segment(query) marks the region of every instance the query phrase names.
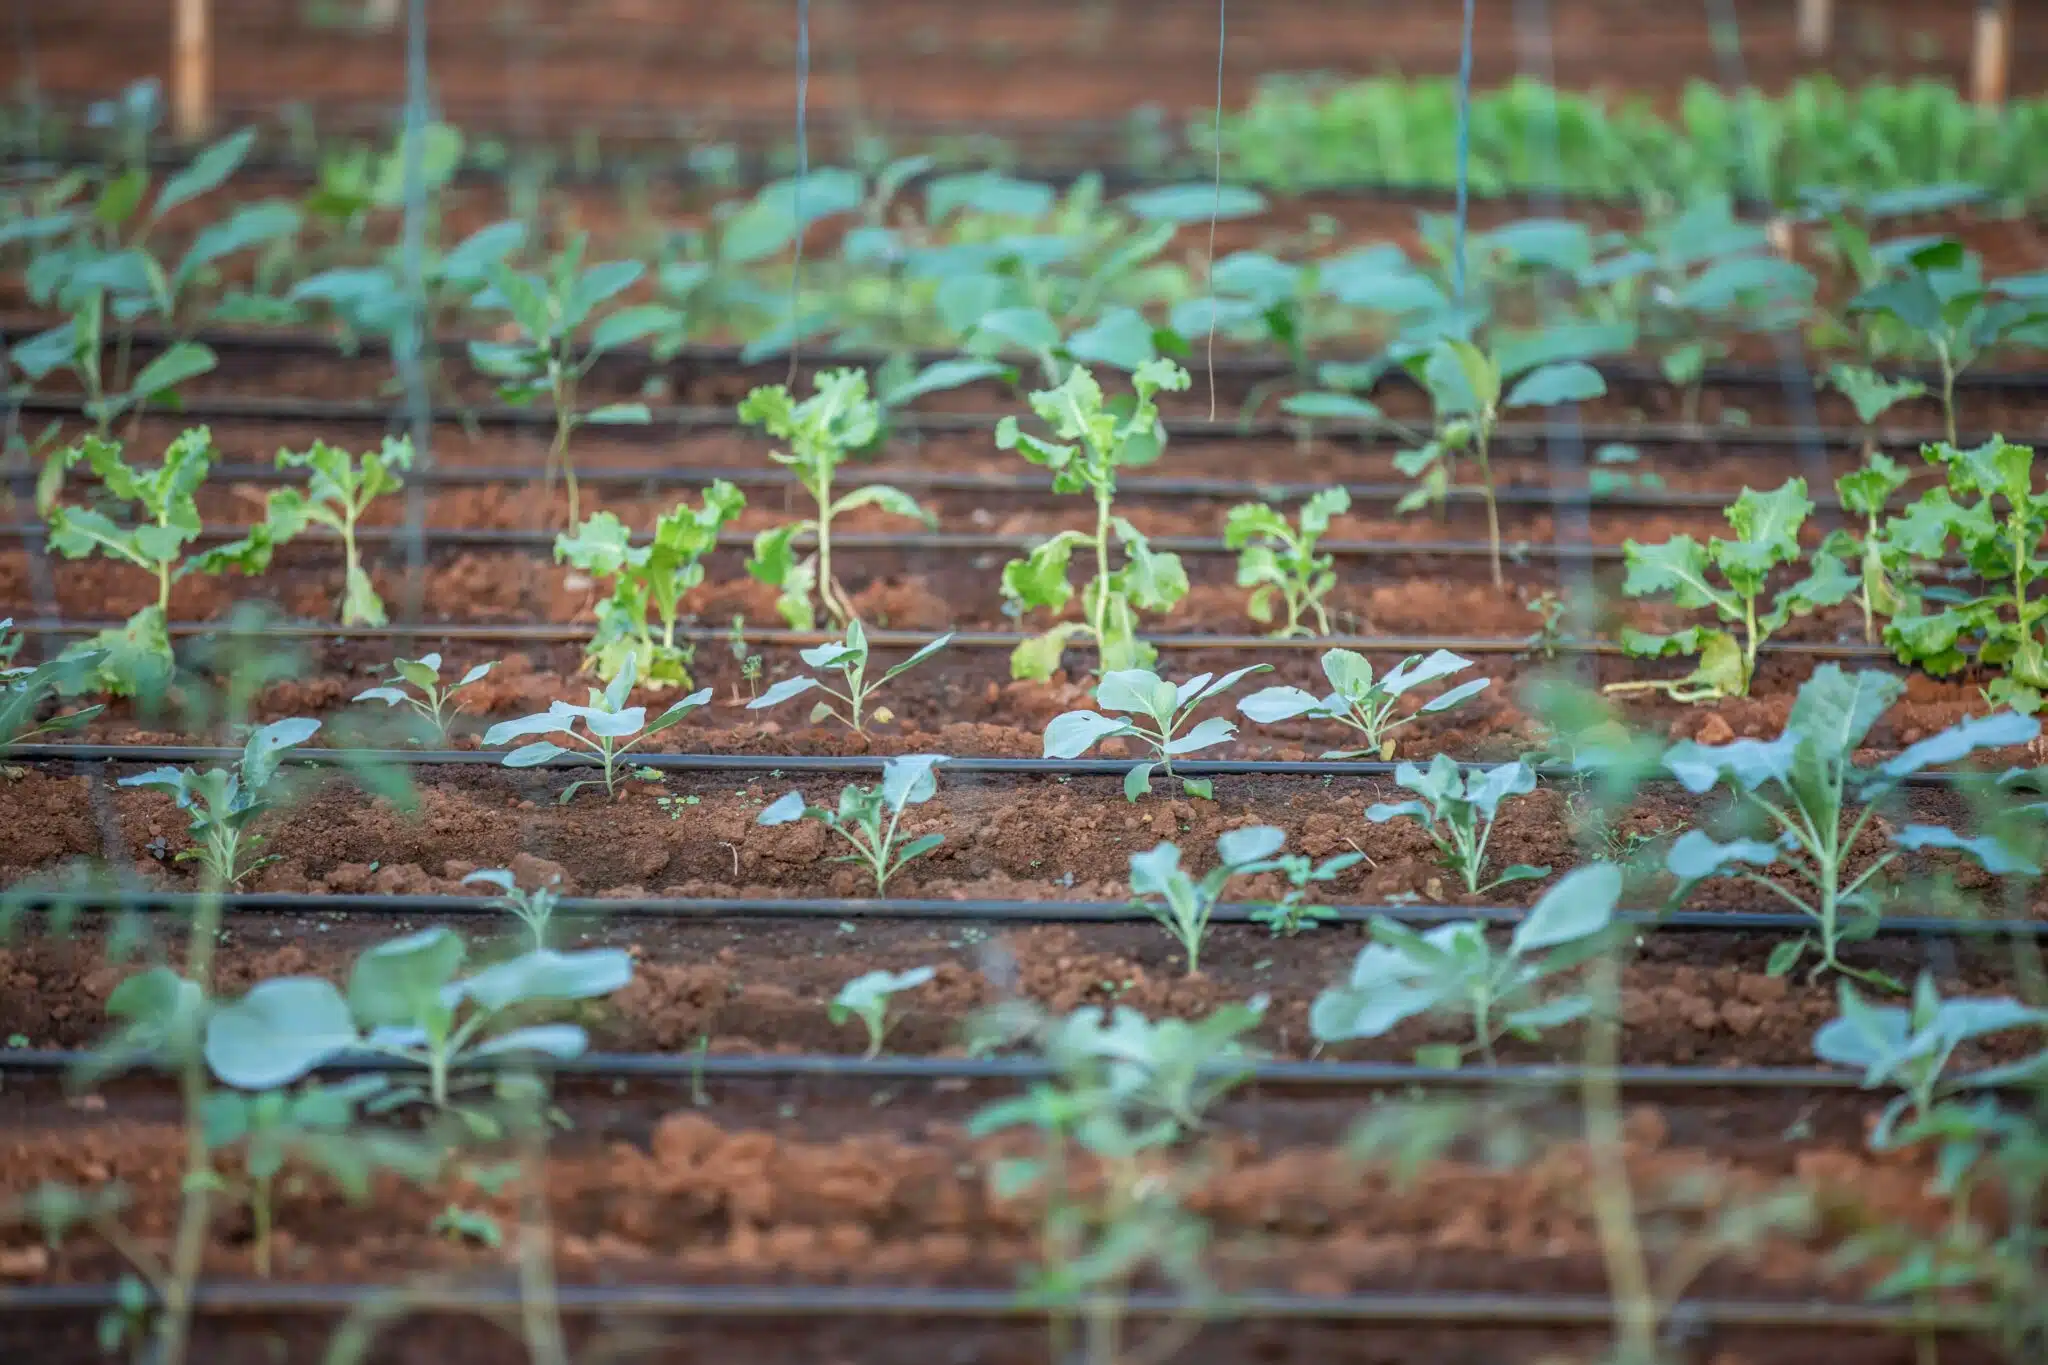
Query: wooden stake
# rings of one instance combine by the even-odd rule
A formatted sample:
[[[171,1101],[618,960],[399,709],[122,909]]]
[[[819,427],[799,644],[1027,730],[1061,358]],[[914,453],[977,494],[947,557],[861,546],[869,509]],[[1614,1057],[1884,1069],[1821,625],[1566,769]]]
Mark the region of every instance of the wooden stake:
[[[1972,96],[1979,106],[1995,106],[2004,103],[2009,81],[2009,50],[2010,10],[2009,0],[1979,0],[1976,13],[1975,39],[1972,62]]]
[[[1798,0],[1798,47],[1802,54],[1811,57],[1820,56],[1826,52],[1831,38],[1833,6],[1832,0]]]
[[[212,126],[212,53],[210,27],[210,0],[173,0],[176,6],[174,42],[174,129],[179,140],[196,141],[207,136]]]

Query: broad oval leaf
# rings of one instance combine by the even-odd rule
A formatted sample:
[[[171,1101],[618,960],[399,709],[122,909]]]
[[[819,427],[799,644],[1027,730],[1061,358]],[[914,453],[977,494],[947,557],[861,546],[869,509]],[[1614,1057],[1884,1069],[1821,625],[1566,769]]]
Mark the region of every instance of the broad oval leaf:
[[[1078,757],[1102,739],[1131,732],[1129,722],[1104,716],[1093,711],[1069,711],[1054,718],[1045,729],[1043,753],[1047,758],[1070,759]]]
[[[762,709],[779,704],[820,686],[816,679],[806,676],[780,680],[748,704],[747,709]]]
[[[329,980],[311,977],[286,977],[259,982],[239,1001],[216,1010],[208,1021],[203,1049],[209,1066],[222,1083],[245,1090],[268,1090],[293,1082],[335,1056],[360,1045],[357,1023],[347,1001]]]
[[[892,757],[885,764],[882,781],[882,788],[885,806],[892,811],[899,811],[907,805],[918,804],[930,799],[936,792],[935,766],[945,761],[946,755],[917,754]]]
[[[1228,831],[1218,837],[1216,845],[1219,858],[1224,865],[1233,867],[1256,862],[1272,857],[1284,847],[1286,836],[1284,831],[1274,826],[1257,825]]]
[[[1576,941],[1607,927],[1622,895],[1623,875],[1620,868],[1610,863],[1596,863],[1571,870],[1544,894],[1517,925],[1511,939],[1511,948],[1517,955]]]
[[[761,811],[756,820],[759,825],[772,826],[790,823],[803,818],[806,808],[806,803],[801,792],[792,790],[779,798]]]
[[[437,926],[371,947],[359,957],[351,973],[346,996],[356,1021],[367,1027],[404,1027],[419,1024],[422,1012],[438,1003],[442,989],[453,979],[467,953],[463,939],[447,927]]]
[[[457,992],[492,1013],[521,1002],[590,999],[615,992],[631,980],[633,969],[631,956],[622,948],[601,948],[570,952],[541,949],[488,967],[456,985]]]
[[[1122,202],[1133,215],[1143,220],[1188,223],[1206,221],[1213,216],[1220,220],[1243,217],[1262,212],[1268,207],[1265,197],[1256,191],[1236,186],[1218,186],[1214,182],[1162,187],[1127,194]]]
[[[1547,406],[1586,401],[1603,396],[1607,391],[1605,381],[1597,370],[1581,361],[1567,361],[1543,366],[1529,373],[1516,383],[1503,402],[1505,408]]]

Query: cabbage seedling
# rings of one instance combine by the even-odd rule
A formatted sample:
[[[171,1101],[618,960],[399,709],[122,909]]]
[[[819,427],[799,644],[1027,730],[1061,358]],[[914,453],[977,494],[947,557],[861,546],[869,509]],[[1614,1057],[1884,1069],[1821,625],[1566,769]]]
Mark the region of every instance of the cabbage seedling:
[[[100,662],[97,654],[65,656],[33,667],[11,666],[24,640],[20,633],[9,634],[13,618],[0,619],[0,750],[43,734],[52,734],[81,728],[104,711],[104,705],[92,705],[44,719],[37,719],[44,702],[51,697],[74,694],[90,684]]]
[[[715,480],[696,509],[683,502],[657,520],[651,541],[636,545],[622,522],[611,512],[597,512],[571,535],[557,536],[554,556],[595,577],[613,579],[610,595],[596,604],[597,631],[586,648],[586,667],[608,682],[631,655],[638,675],[648,687],[690,686],[693,646],[675,640],[682,598],[705,580],[703,556],[716,546],[720,530],[744,509],[745,495],[728,481]],[[653,635],[650,612],[661,626],[659,640]]]
[[[1104,739],[1128,737],[1150,750],[1156,757],[1133,766],[1125,775],[1122,789],[1129,802],[1150,791],[1153,768],[1163,768],[1166,776],[1174,779],[1173,758],[1224,743],[1236,736],[1236,724],[1220,717],[1209,717],[1180,735],[1181,728],[1203,702],[1224,692],[1247,675],[1271,669],[1263,664],[1234,670],[1219,679],[1207,672],[1176,685],[1143,668],[1107,672],[1097,690],[1096,703],[1104,711],[1126,713],[1128,718],[1120,719],[1093,711],[1077,710],[1063,713],[1048,723],[1043,736],[1045,758],[1075,759]],[[1186,794],[1213,800],[1213,783],[1208,779],[1179,779]]]
[[[373,687],[357,694],[353,701],[383,701],[387,706],[406,705],[431,727],[435,738],[446,743],[448,721],[460,706],[457,694],[487,675],[498,664],[495,660],[476,665],[444,688],[440,676],[442,658],[437,651],[415,660],[395,658],[392,666],[397,678],[419,690],[417,697],[398,686]]]
[[[758,580],[780,589],[776,608],[792,629],[809,630],[816,627],[814,596],[834,622],[843,625],[856,615],[832,568],[832,523],[836,516],[869,505],[933,528],[937,519],[906,493],[888,485],[870,484],[835,498],[832,485],[836,470],[852,452],[873,444],[880,430],[881,408],[869,397],[867,377],[861,370],[824,371],[814,379],[814,395],[797,403],[783,385],[756,387],[739,407],[739,420],[789,444],[789,450],[771,450],[771,459],[795,470],[799,483],[816,503],[815,517],[763,530],[756,538],[747,570]],[[798,561],[792,543],[803,534],[815,534],[815,555]]]
[[[1409,656],[1377,680],[1367,658],[1349,649],[1333,649],[1322,655],[1321,666],[1334,691],[1320,699],[1300,688],[1285,686],[1268,687],[1239,702],[1239,711],[1257,723],[1272,724],[1304,716],[1337,721],[1358,731],[1367,741],[1364,749],[1323,752],[1321,758],[1348,758],[1374,754],[1383,760],[1391,757],[1396,743],[1392,733],[1420,716],[1450,711],[1491,685],[1489,677],[1469,680],[1438,695],[1407,716],[1396,715],[1400,699],[1412,690],[1472,667],[1472,661],[1440,648],[1427,656]]]
[[[1199,973],[1200,952],[1215,908],[1231,878],[1271,870],[1278,865],[1273,859],[1285,843],[1285,832],[1273,826],[1252,826],[1225,832],[1217,840],[1218,865],[1198,880],[1182,867],[1180,849],[1170,842],[1162,842],[1147,852],[1129,856],[1129,883],[1138,903],[1167,929],[1185,953],[1188,976]]]
[[[781,680],[748,704],[747,710],[765,709],[816,689],[845,706],[844,712],[823,699],[813,706],[809,719],[814,724],[828,717],[838,719],[857,734],[866,735],[864,715],[868,700],[888,681],[936,654],[954,638],[951,631],[930,642],[889,669],[871,685],[865,682],[869,651],[864,628],[857,619],[848,621],[843,639],[800,651],[800,657],[809,667],[820,670],[837,669],[845,682],[844,692],[817,678],[805,676]],[[887,708],[878,708],[872,719],[883,724],[894,718]]]
[[[176,859],[200,861],[210,881],[222,889],[230,888],[277,858],[273,856],[244,862],[244,855],[263,841],[249,833],[250,827],[275,804],[277,794],[273,789],[283,750],[303,743],[319,730],[321,722],[308,718],[287,718],[262,727],[250,734],[235,772],[215,767],[203,773],[168,766],[120,779],[120,786],[156,788],[172,795],[180,808],[189,812],[189,827],[199,846],[179,852]]]
[[[1334,516],[1350,509],[1349,491],[1337,486],[1314,494],[1302,505],[1297,526],[1290,526],[1283,514],[1259,502],[1232,507],[1225,526],[1225,546],[1239,552],[1237,585],[1254,589],[1247,607],[1250,618],[1263,625],[1274,621],[1273,603],[1276,598],[1286,607],[1286,624],[1272,633],[1279,638],[1312,634],[1302,622],[1303,611],[1313,612],[1316,635],[1328,635],[1330,628],[1323,600],[1336,584],[1333,555],[1315,553],[1317,544]]]
[[[387,437],[380,450],[353,457],[345,450],[317,441],[305,452],[279,451],[277,467],[310,469],[308,489],[284,488],[269,494],[266,519],[273,543],[282,543],[300,533],[310,523],[326,526],[342,538],[345,557],[345,585],[340,615],[342,626],[381,626],[387,623],[386,609],[361,561],[356,535],[359,519],[375,498],[403,487],[402,474],[412,468],[413,448],[409,437]]]
[[[877,893],[911,861],[943,843],[942,834],[926,834],[897,847],[898,827],[906,807],[930,801],[936,793],[935,767],[946,760],[942,755],[910,755],[891,758],[885,763],[882,781],[875,787],[863,788],[850,784],[842,789],[836,810],[807,805],[800,791],[792,790],[761,811],[756,822],[764,827],[784,824],[807,818],[818,820],[852,846],[854,852],[831,861],[860,863],[874,875]]]
[[[1418,1049],[1419,1063],[1454,1068],[1475,1050],[1492,1065],[1499,1040],[1506,1034],[1532,1042],[1544,1031],[1580,1019],[1594,1008],[1585,994],[1546,995],[1543,987],[1605,948],[1624,879],[1619,867],[1597,862],[1568,872],[1518,921],[1504,951],[1494,947],[1477,921],[1459,921],[1418,933],[1383,916],[1371,922],[1373,942],[1360,951],[1347,981],[1318,995],[1310,1010],[1310,1028],[1319,1042],[1332,1043],[1382,1036],[1409,1018],[1426,1013],[1454,1016],[1471,1022],[1472,1042]]]
[[[866,973],[847,982],[828,1006],[828,1018],[836,1025],[856,1017],[865,1025],[869,1043],[863,1057],[870,1059],[878,1058],[886,1036],[889,1006],[896,994],[921,987],[935,977],[935,968],[921,966],[901,972],[878,970]]]
[[[1467,772],[1445,754],[1437,754],[1426,770],[1406,761],[1397,768],[1395,781],[1421,798],[1397,803],[1375,803],[1366,814],[1375,825],[1406,816],[1421,824],[1453,870],[1459,874],[1471,894],[1482,894],[1514,881],[1542,878],[1550,869],[1518,864],[1505,868],[1499,876],[1487,881],[1487,848],[1502,800],[1535,790],[1535,773],[1525,760]]]
[[[1687,790],[1702,794],[1725,782],[1737,796],[1739,805],[1766,818],[1779,834],[1770,841],[1744,838],[1722,843],[1701,829],[1688,829],[1668,850],[1665,869],[1676,879],[1678,900],[1706,877],[1729,876],[1755,884],[1812,919],[1815,933],[1776,946],[1766,968],[1773,976],[1789,972],[1810,947],[1820,950],[1812,975],[1834,969],[1896,991],[1900,985],[1882,973],[1847,966],[1839,957],[1841,945],[1870,937],[1876,929],[1880,912],[1865,886],[1904,851],[1938,847],[1968,854],[1995,875],[2025,875],[2039,872],[1992,837],[1966,838],[1942,826],[1908,824],[1890,834],[1895,847],[1850,876],[1850,853],[1891,792],[1923,768],[1957,761],[1980,749],[2026,744],[2041,730],[2038,722],[2010,711],[1970,718],[1910,746],[1875,768],[1858,768],[1852,759],[1873,724],[1905,690],[1903,680],[1873,671],[1847,674],[1832,663],[1819,668],[1800,690],[1783,733],[1773,741],[1742,739],[1712,746],[1686,741],[1668,750],[1663,765]],[[1750,869],[1787,868],[1803,891]]]
[[[607,795],[615,797],[622,758],[634,748],[683,720],[690,712],[711,702],[712,689],[705,688],[674,703],[650,723],[642,706],[625,707],[635,679],[635,660],[628,654],[615,678],[603,690],[589,689],[589,704],[581,706],[555,700],[546,712],[496,724],[485,733],[484,744],[495,747],[529,735],[553,735],[580,747],[585,753],[547,739],[523,745],[504,756],[504,767],[534,767],[564,754],[601,765]],[[598,779],[580,779],[570,784],[558,798],[558,804],[566,804],[581,786]],[[588,733],[578,733],[574,727],[580,720]]]
[[[463,876],[461,885],[485,885],[497,888],[500,894],[490,899],[491,904],[516,916],[527,928],[535,951],[547,949],[551,919],[560,898],[553,883],[530,890],[520,888],[513,873],[506,869],[480,869]]]
[[[1632,539],[1623,542],[1627,568],[1623,591],[1632,598],[1668,593],[1680,609],[1709,609],[1724,623],[1741,631],[1699,625],[1665,635],[1625,629],[1620,640],[1625,651],[1640,658],[1698,654],[1700,662],[1688,676],[1677,680],[1642,680],[1607,685],[1606,692],[1663,691],[1675,701],[1693,702],[1748,695],[1760,645],[1794,618],[1844,601],[1858,588],[1858,580],[1834,553],[1817,554],[1808,577],[1776,593],[1767,610],[1759,611],[1772,568],[1800,558],[1799,530],[1813,508],[1803,479],[1794,478],[1768,494],[1745,488],[1726,514],[1737,539],[1712,538],[1704,547],[1690,535],[1680,535],[1660,544],[1644,545]],[[1709,573],[1718,568],[1727,586],[1716,586]]]
[[[1149,666],[1155,653],[1137,638],[1137,611],[1167,612],[1189,591],[1185,571],[1176,554],[1154,552],[1145,537],[1125,519],[1111,515],[1118,468],[1156,462],[1164,445],[1155,400],[1157,392],[1185,390],[1191,379],[1181,367],[1161,359],[1140,366],[1132,376],[1133,396],[1106,401],[1100,386],[1085,367],[1077,366],[1059,387],[1030,394],[1033,411],[1052,428],[1055,439],[1048,440],[1023,432],[1014,417],[1004,417],[995,431],[998,448],[1018,450],[1028,461],[1052,469],[1055,493],[1088,493],[1096,501],[1093,531],[1064,530],[1004,567],[1001,586],[1006,601],[1021,612],[1036,608],[1062,609],[1074,595],[1067,575],[1075,548],[1093,547],[1096,574],[1082,591],[1083,622],[1063,622],[1017,646],[1011,660],[1013,677],[1043,681],[1056,670],[1066,645],[1078,636],[1093,637],[1104,673]],[[1111,537],[1124,548],[1124,565],[1111,571]]]

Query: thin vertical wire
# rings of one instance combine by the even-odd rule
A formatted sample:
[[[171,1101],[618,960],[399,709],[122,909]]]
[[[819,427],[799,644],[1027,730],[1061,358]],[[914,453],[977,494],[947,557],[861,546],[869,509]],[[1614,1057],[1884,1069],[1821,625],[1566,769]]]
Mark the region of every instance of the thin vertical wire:
[[[810,66],[810,33],[809,0],[797,0],[796,142],[797,173],[792,202],[795,237],[790,286],[790,315],[791,339],[787,382],[795,384],[802,329],[800,320],[802,272],[806,226],[803,213],[803,193],[808,170],[807,101]]]
[[[1214,281],[1215,247],[1220,209],[1222,154],[1221,126],[1223,114],[1225,53],[1227,34],[1227,0],[1218,0],[1218,45],[1213,133],[1214,157],[1212,184],[1212,209],[1208,238],[1206,277],[1209,283],[1210,308],[1206,352],[1207,381],[1209,393],[1209,420],[1213,422],[1217,416],[1217,396],[1214,365],[1214,347],[1217,319],[1217,301]]]
[[[1458,102],[1456,136],[1456,195],[1454,241],[1453,282],[1456,302],[1462,309],[1466,298],[1466,244],[1469,203],[1469,176],[1475,0],[1463,0],[1462,36],[1458,83]]]
[[[403,325],[407,336],[397,355],[414,451],[414,471],[422,476],[433,468],[431,407],[426,374],[427,312],[424,278],[426,215],[424,152],[428,91],[426,0],[409,0],[406,57],[406,96],[402,167],[403,200],[402,263],[407,306]],[[404,624],[414,627],[421,619],[425,603],[425,479],[415,476],[406,480],[406,574]]]

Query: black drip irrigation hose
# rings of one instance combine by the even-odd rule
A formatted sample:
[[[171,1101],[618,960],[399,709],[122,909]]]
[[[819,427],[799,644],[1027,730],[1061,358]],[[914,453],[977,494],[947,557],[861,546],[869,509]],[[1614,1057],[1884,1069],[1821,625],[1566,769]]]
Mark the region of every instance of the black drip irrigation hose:
[[[1008,925],[1149,923],[1156,917],[1133,902],[918,899],[914,898],[564,897],[556,902],[556,915],[700,922],[735,920],[973,922]],[[246,892],[218,897],[225,913],[256,916],[501,917],[505,914],[485,897],[452,895]],[[208,899],[192,893],[96,891],[55,886],[18,888],[0,895],[0,909],[188,914]],[[1812,929],[1811,917],[1789,912],[1627,910],[1616,913],[1615,922],[1657,932],[1720,934],[1800,934]],[[2048,939],[2048,920],[1977,920],[1919,916],[1882,916],[1874,936],[1911,940],[1965,938]],[[1381,917],[1416,927],[1472,920],[1497,927],[1518,924],[1529,912],[1517,906],[1330,905],[1330,924],[1365,924]],[[1213,908],[1212,924],[1253,925],[1264,903],[1228,902]]]
[[[554,1303],[565,1315],[616,1318],[834,1319],[843,1317],[951,1321],[1041,1321],[1047,1310],[1027,1304],[1015,1290],[841,1286],[593,1285],[566,1283],[553,1288]],[[1615,1306],[1607,1297],[1446,1291],[1318,1295],[1249,1290],[1190,1301],[1150,1291],[1117,1297],[1118,1312],[1130,1318],[1192,1317],[1221,1326],[1237,1321],[1333,1322],[1438,1328],[1575,1327],[1604,1331],[1612,1327]],[[504,1282],[456,1285],[304,1284],[209,1280],[194,1286],[192,1306],[202,1316],[334,1315],[386,1305],[412,1313],[451,1312],[481,1313],[514,1309],[523,1301],[516,1285]],[[1682,1299],[1665,1307],[1668,1319],[1706,1330],[1829,1330],[1910,1334],[1986,1331],[1988,1314],[1950,1306],[1935,1308],[1797,1300]],[[0,1285],[0,1312],[47,1314],[128,1309],[133,1291],[110,1284]]]

